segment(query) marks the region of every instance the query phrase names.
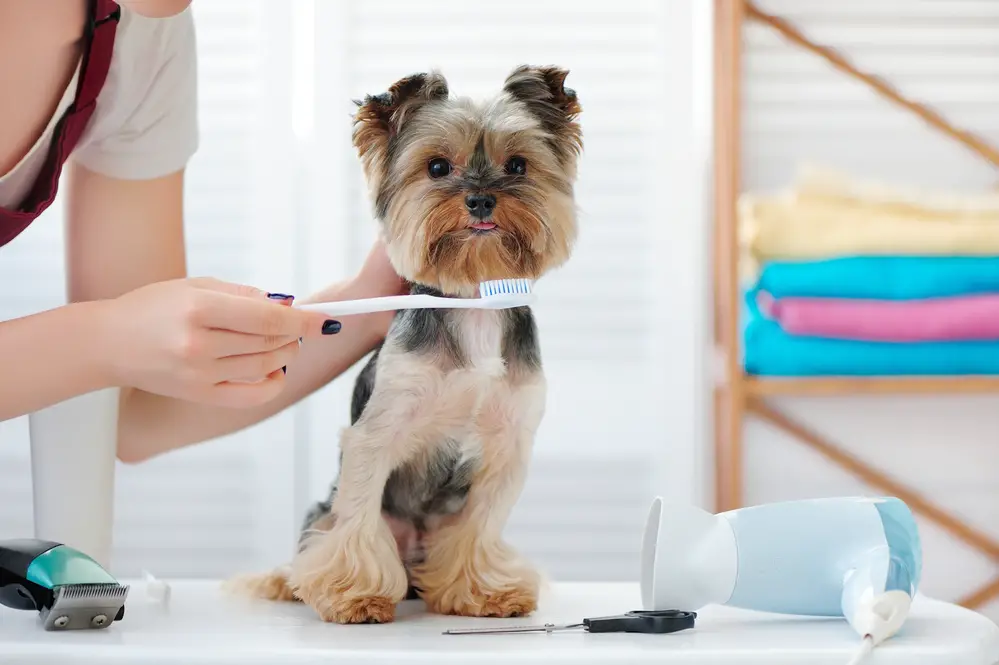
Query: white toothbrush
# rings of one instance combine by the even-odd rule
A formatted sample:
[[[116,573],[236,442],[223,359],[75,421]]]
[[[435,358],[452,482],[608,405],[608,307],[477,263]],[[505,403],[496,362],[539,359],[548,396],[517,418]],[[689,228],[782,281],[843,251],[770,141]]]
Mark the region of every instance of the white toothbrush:
[[[296,305],[300,309],[318,311],[331,316],[336,316],[408,309],[447,308],[502,309],[532,305],[537,298],[532,293],[532,281],[525,279],[505,279],[479,283],[479,298],[464,298],[442,297],[420,294],[378,297],[374,298]]]

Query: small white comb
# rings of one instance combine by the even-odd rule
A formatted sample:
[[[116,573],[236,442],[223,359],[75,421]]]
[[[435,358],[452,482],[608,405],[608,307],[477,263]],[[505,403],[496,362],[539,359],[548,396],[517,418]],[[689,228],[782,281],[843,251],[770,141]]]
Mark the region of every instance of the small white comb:
[[[448,308],[457,309],[504,309],[531,305],[536,301],[536,297],[532,292],[532,281],[527,279],[504,279],[479,283],[479,298],[462,298],[442,297],[425,294],[405,295],[320,303],[309,303],[295,306],[301,309],[321,312],[329,316],[338,316],[408,309]]]

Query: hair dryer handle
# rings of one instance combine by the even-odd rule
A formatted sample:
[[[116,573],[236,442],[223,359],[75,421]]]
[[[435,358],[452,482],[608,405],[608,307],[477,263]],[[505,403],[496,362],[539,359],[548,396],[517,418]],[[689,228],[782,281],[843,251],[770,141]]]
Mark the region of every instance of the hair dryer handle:
[[[843,613],[848,622],[861,637],[871,636],[874,646],[891,637],[899,630],[907,618],[915,591],[911,576],[904,563],[889,553],[886,548],[879,548],[864,555],[855,568],[848,573],[845,579],[841,603]]]

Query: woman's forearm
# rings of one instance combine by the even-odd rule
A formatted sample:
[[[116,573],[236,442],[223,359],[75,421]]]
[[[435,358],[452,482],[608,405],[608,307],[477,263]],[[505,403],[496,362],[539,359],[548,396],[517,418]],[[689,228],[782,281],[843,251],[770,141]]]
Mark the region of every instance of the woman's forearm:
[[[393,313],[341,316],[342,329],[338,334],[326,338],[305,340],[294,363],[288,366],[285,389],[278,398],[262,406],[248,409],[231,409],[182,401],[135,390],[123,393],[119,432],[119,458],[127,462],[139,462],[173,449],[230,434],[263,421],[321,388],[348,369],[373,350],[384,337]],[[382,291],[351,281],[316,294],[301,302],[351,299],[385,295]]]
[[[27,414],[76,396],[113,385],[101,324],[105,304],[100,302],[72,304],[24,317],[0,323],[0,365],[3,369],[0,381],[0,421]]]

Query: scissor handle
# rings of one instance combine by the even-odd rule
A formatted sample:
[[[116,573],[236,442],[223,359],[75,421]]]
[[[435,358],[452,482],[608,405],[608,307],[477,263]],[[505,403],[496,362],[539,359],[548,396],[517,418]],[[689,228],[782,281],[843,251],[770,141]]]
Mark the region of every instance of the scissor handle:
[[[672,610],[655,610],[651,611],[637,610],[621,615],[583,619],[583,624],[589,633],[603,633],[616,632],[662,634],[676,632],[694,627],[696,616],[695,612]]]

